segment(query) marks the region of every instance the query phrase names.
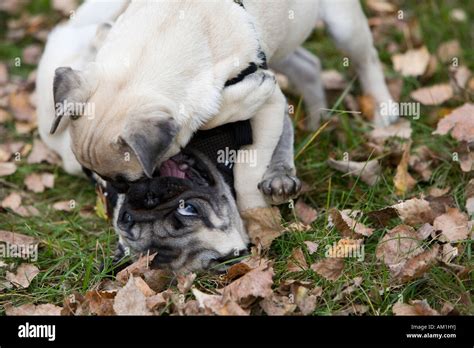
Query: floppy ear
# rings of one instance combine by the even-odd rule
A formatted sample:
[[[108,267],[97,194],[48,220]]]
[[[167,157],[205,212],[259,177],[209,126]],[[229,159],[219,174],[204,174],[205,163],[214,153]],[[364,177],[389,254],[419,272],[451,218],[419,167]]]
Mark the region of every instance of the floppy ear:
[[[53,92],[55,111],[56,115],[49,133],[54,134],[58,127],[63,116],[71,116],[72,111],[69,107],[64,107],[66,103],[82,103],[86,101],[88,95],[85,82],[81,72],[74,70],[69,67],[60,67],[55,70],[55,75],[53,83]],[[80,116],[79,114],[74,116]]]
[[[176,122],[172,117],[164,118],[160,118],[155,115],[142,115],[130,119],[125,125],[124,130],[118,140],[124,142],[133,150],[139,161],[147,177],[152,178],[154,172],[157,166],[171,145],[178,132],[179,128]]]

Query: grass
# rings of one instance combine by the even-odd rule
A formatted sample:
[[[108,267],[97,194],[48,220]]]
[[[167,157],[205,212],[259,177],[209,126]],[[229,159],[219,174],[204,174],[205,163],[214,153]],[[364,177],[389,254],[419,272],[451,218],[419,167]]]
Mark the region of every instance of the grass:
[[[376,231],[365,243],[365,258],[363,262],[348,258],[343,275],[338,281],[326,281],[311,270],[288,274],[286,264],[294,248],[301,247],[309,264],[324,258],[325,245],[330,245],[340,238],[338,232],[327,226],[327,208],[355,209],[367,212],[391,205],[404,198],[395,195],[393,182],[394,168],[384,168],[382,179],[376,185],[368,186],[356,179],[337,174],[325,164],[328,157],[341,158],[344,153],[361,153],[365,140],[364,136],[370,129],[369,125],[346,114],[340,114],[341,126],[336,130],[323,132],[308,144],[313,135],[300,131],[296,135],[296,149],[305,149],[297,159],[298,174],[312,189],[302,197],[306,202],[317,208],[320,214],[309,231],[287,233],[274,241],[270,253],[275,262],[275,285],[287,279],[307,280],[325,289],[314,315],[330,315],[353,304],[367,305],[369,315],[390,315],[392,305],[402,297],[404,301],[426,299],[431,306],[439,310],[445,302],[451,302],[463,314],[474,314],[474,307],[466,304],[465,298],[470,296],[472,304],[474,274],[462,280],[446,267],[435,266],[425,276],[398,287],[391,287],[388,269],[375,261],[375,249],[378,242],[389,229],[401,221],[394,221],[391,226]],[[108,257],[113,254],[116,238],[110,224],[96,216],[82,218],[78,212],[62,213],[51,209],[52,202],[75,198],[78,208],[95,204],[96,198],[93,186],[84,179],[69,176],[56,167],[45,165],[28,165],[24,162],[14,175],[4,178],[12,187],[0,186],[0,199],[12,191],[24,190],[23,180],[29,173],[41,171],[54,172],[56,180],[55,188],[40,194],[28,193],[30,202],[41,211],[41,218],[23,218],[10,213],[0,213],[0,228],[39,237],[41,244],[37,265],[41,270],[28,289],[0,292],[0,315],[6,303],[17,305],[27,303],[62,303],[64,297],[75,291],[83,292],[109,277],[110,265]],[[472,24],[474,9],[469,0],[427,1],[398,1],[408,17],[416,17],[420,24],[424,44],[434,53],[441,42],[458,38],[463,49],[462,62],[474,71],[474,30]],[[451,159],[456,143],[448,137],[435,137],[431,135],[434,122],[430,114],[435,108],[422,107],[422,116],[419,121],[412,120],[414,146],[425,145],[442,158],[429,183],[419,183],[409,196],[415,196],[426,192],[430,186],[450,187],[456,204],[463,209],[465,200],[464,189],[470,178]],[[342,67],[342,56],[322,30],[317,30],[304,46],[319,55],[325,69],[337,69],[351,79],[351,72]],[[402,100],[409,100],[408,95],[415,88],[449,80],[446,67],[440,65],[433,77],[426,81],[410,78],[404,80]],[[378,47],[388,77],[397,76],[392,70],[387,45],[392,41],[404,46],[404,36],[393,30],[384,34],[384,39]],[[30,41],[26,39],[14,45],[5,41],[0,44],[0,58],[10,63]],[[343,301],[335,301],[334,297],[355,277],[362,277],[363,283]],[[474,267],[472,241],[466,241],[464,250],[453,262],[467,266]],[[470,19],[466,23],[450,25],[449,14],[452,8],[464,8]],[[48,0],[33,1],[28,10],[32,13],[50,13]],[[213,275],[200,275],[197,282],[207,289],[215,288],[218,283]],[[307,254],[303,244],[307,239],[321,245],[314,255]],[[10,68],[11,73],[26,77],[33,67]],[[296,220],[289,207],[282,207],[286,225]],[[14,134],[14,128],[10,123],[7,127],[9,137],[31,142],[31,138]],[[296,119],[304,117],[304,109],[298,108]],[[357,84],[350,93],[360,94]],[[298,97],[292,96],[293,105],[298,105]],[[106,264],[105,270],[99,271],[102,262]],[[4,274],[4,269],[0,268],[0,279]],[[447,104],[453,108],[460,103]]]

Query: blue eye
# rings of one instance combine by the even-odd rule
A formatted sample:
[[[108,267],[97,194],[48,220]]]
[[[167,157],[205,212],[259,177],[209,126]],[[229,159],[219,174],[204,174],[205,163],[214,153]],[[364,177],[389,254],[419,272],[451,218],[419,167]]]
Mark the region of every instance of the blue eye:
[[[198,215],[196,208],[192,205],[188,203],[187,203],[183,206],[185,207],[178,207],[177,211],[180,215],[185,216],[194,216]]]

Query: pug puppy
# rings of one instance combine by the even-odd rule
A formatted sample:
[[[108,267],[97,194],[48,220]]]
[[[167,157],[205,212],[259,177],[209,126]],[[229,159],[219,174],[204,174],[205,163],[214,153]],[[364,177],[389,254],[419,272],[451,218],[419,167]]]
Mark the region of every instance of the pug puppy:
[[[97,182],[106,194],[107,211],[119,238],[114,260],[116,264],[127,254],[136,259],[139,255],[156,253],[151,266],[162,269],[194,271],[208,270],[220,272],[239,260],[248,253],[249,240],[237,207],[233,188],[232,173],[228,166],[215,162],[220,146],[240,147],[234,145],[231,136],[217,141],[218,147],[214,146],[213,135],[202,131],[197,133],[186,149],[160,168],[160,176],[150,179],[144,179],[134,183],[117,183],[104,181],[99,178]],[[296,197],[301,189],[301,182],[295,175],[293,160],[293,130],[290,118],[286,116],[283,134],[273,155],[271,165],[266,172],[261,188],[270,203],[280,203]],[[230,126],[222,131],[226,133],[232,132]]]
[[[132,2],[106,33],[93,62],[77,67],[65,61],[55,71],[52,94],[38,98],[57,107],[50,133],[69,131],[72,151],[81,165],[103,176],[130,182],[153,177],[160,165],[183,149],[197,130],[213,128],[226,123],[250,119],[254,134],[254,142],[246,148],[258,154],[258,164],[254,169],[247,163],[237,163],[234,169],[237,203],[240,211],[268,205],[265,194],[257,188],[269,166],[283,129],[286,101],[266,63],[292,76],[290,80],[297,83],[310,109],[308,127],[315,130],[326,105],[319,76],[320,65],[318,59],[298,47],[309,35],[318,19],[324,21],[339,47],[348,53],[351,62],[356,68],[365,93],[372,95],[380,106],[391,101],[367,22],[358,1],[352,0],[251,0],[235,1],[157,0]],[[375,125],[384,126],[395,120],[398,116],[376,113]],[[41,132],[45,135],[45,125],[40,124]]]

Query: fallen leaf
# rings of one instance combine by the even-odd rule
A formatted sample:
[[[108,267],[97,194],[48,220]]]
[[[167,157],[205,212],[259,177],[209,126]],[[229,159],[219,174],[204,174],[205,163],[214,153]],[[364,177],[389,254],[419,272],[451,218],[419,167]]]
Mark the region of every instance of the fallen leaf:
[[[451,263],[452,260],[459,255],[459,248],[455,247],[449,243],[445,243],[444,245],[443,243],[440,253],[440,257],[443,262],[447,263]]]
[[[134,277],[135,286],[147,297],[153,296],[156,294],[141,277]]]
[[[52,151],[39,139],[35,139],[33,143],[33,148],[27,160],[27,164],[33,164],[37,163],[46,162],[52,164],[60,164],[59,156]]]
[[[438,256],[439,250],[439,244],[435,244],[432,248],[425,251],[407,260],[401,267],[393,268],[391,269],[393,276],[393,280],[398,283],[405,283],[412,280],[420,277],[424,275],[436,262]]]
[[[345,160],[339,161],[329,158],[327,162],[329,167],[352,176],[359,177],[365,183],[371,186],[376,184],[379,178],[381,172],[381,168],[377,160],[373,160],[366,162],[344,161]]]
[[[287,267],[288,272],[299,272],[308,269],[308,267],[303,251],[299,248],[295,248],[292,253]]]
[[[344,266],[344,262],[343,258],[327,258],[311,265],[311,269],[312,269],[319,275],[331,281],[335,281],[341,276]]]
[[[447,101],[453,97],[454,93],[453,89],[449,83],[444,84],[439,84],[427,87],[420,88],[410,93],[411,98],[419,102],[424,105],[438,105],[442,104]]]
[[[274,272],[272,267],[268,261],[266,261],[256,268],[250,271],[238,279],[222,289],[218,291],[222,293],[224,301],[230,300],[240,304],[245,308],[246,306],[256,298],[264,298],[270,296],[272,293],[273,278]]]
[[[457,22],[464,22],[467,20],[467,16],[466,11],[460,8],[453,8],[450,13],[450,17]]]
[[[465,240],[467,239],[470,231],[468,227],[468,217],[466,213],[461,212],[456,208],[449,208],[446,213],[435,218],[433,225],[434,229],[441,231],[440,240],[444,241],[453,242]]]
[[[23,62],[30,65],[37,65],[41,56],[42,52],[42,48],[41,45],[35,44],[30,44],[24,48],[22,54],[23,58]]]
[[[146,296],[142,292],[137,286],[133,276],[130,277],[127,283],[123,288],[118,291],[115,297],[113,307],[114,310],[117,315],[150,315],[152,314],[148,308],[146,302]]]
[[[0,231],[0,242],[8,243],[9,245],[20,246],[24,247],[27,246],[34,245],[38,244],[38,240],[36,238],[29,236],[17,233],[1,230]]]
[[[206,294],[202,292],[197,289],[193,288],[192,291],[198,303],[200,308],[206,309],[210,311],[214,314],[221,315],[248,315],[249,311],[242,309],[236,302],[229,299],[225,299],[223,295],[212,295]]]
[[[36,266],[31,264],[23,263],[17,268],[16,273],[6,272],[6,276],[5,278],[18,288],[28,288],[32,280],[39,274],[39,270]]]
[[[71,12],[75,10],[78,6],[78,1],[76,0],[53,0],[52,3],[52,8],[60,12],[64,15],[71,15]]]
[[[415,151],[410,155],[409,162],[409,167],[415,172],[420,175],[423,181],[429,181],[432,175],[432,171],[431,167],[435,162],[435,155],[427,146],[423,145],[415,149]]]
[[[341,234],[343,236],[349,238],[358,238],[361,236],[371,236],[374,231],[374,229],[368,227],[363,224],[355,219],[360,212],[348,209],[341,211],[335,209],[331,209],[329,218],[330,222],[334,224],[336,228]]]
[[[7,176],[11,175],[16,172],[17,168],[17,167],[14,163],[8,162],[0,162],[0,177]]]
[[[407,120],[401,120],[396,123],[386,127],[380,127],[376,128],[370,132],[369,137],[371,140],[378,144],[382,144],[388,139],[393,137],[397,137],[403,139],[410,139],[411,137],[412,131],[410,122]]]
[[[316,210],[305,203],[300,199],[298,199],[295,205],[295,213],[296,215],[303,224],[308,225],[309,225],[317,219],[318,214]]]
[[[22,200],[21,195],[15,192],[13,192],[3,199],[1,203],[1,207],[6,209],[10,209],[14,211],[20,207],[21,205]]]
[[[265,313],[270,316],[277,316],[290,315],[296,310],[297,306],[289,297],[275,294],[271,294],[270,296],[262,300],[259,304]]]
[[[454,58],[460,56],[461,52],[461,46],[458,40],[449,40],[451,41],[444,42],[440,44],[437,50],[437,54],[442,63],[446,63],[450,61]]]
[[[462,106],[453,110],[450,114],[440,120],[440,122],[438,123],[436,131],[433,132],[433,134],[437,134],[444,135],[450,132],[452,137],[459,141],[474,142],[474,104],[467,103]]]
[[[8,75],[8,71],[7,66],[5,63],[0,63],[0,85],[3,85],[7,83],[9,79]]]
[[[424,74],[428,66],[430,59],[430,54],[426,46],[424,46],[418,49],[412,49],[403,54],[397,54],[392,57],[392,61],[394,66],[394,70],[401,73],[404,76],[419,76]]]
[[[339,316],[357,315],[361,315],[366,313],[369,309],[368,306],[360,304],[351,303],[348,307],[337,311],[333,313],[334,315]]]
[[[374,98],[370,95],[362,95],[357,98],[362,114],[366,120],[371,121],[373,120],[375,113],[376,107],[376,103]]]
[[[14,307],[9,304],[5,305],[5,312],[7,316],[50,316],[52,315],[57,316],[61,315],[62,307],[57,306],[52,304],[44,304],[38,305],[30,304],[26,304],[16,307]]]
[[[305,241],[304,244],[306,245],[308,252],[311,256],[313,254],[317,251],[318,247],[318,244],[311,241]]]
[[[45,188],[53,188],[54,186],[54,175],[49,173],[43,173],[39,174],[35,173],[32,173],[25,178],[24,182],[28,190],[38,193],[44,192]]]
[[[117,293],[109,291],[101,291],[93,290],[89,291],[85,294],[85,298],[89,307],[88,310],[91,314],[102,316],[116,315],[113,306],[115,297]]]
[[[386,0],[367,0],[366,3],[368,8],[373,11],[380,13],[392,13],[396,11],[396,7],[391,3]]]
[[[460,88],[461,90],[466,88],[469,80],[472,75],[472,72],[465,66],[458,66],[452,73],[452,80],[457,88],[458,93]]]
[[[359,289],[363,281],[363,277],[355,277],[353,280],[348,283],[345,284],[343,289],[337,293],[333,300],[337,302],[340,301],[358,289]]]
[[[296,290],[294,292],[294,300],[302,315],[309,315],[313,313],[316,308],[316,304],[318,299],[322,294],[322,287],[317,287],[311,290],[310,290],[305,286],[296,286]]]
[[[52,207],[53,207],[54,210],[59,211],[70,212],[74,210],[74,206],[71,201],[71,200],[67,201],[59,201],[54,203]]]
[[[395,265],[405,261],[410,258],[419,254],[424,251],[421,248],[421,243],[418,235],[412,227],[405,225],[399,225],[388,232],[382,239],[377,246],[376,251],[376,257],[388,266]]]
[[[253,244],[261,246],[264,249],[270,247],[273,240],[281,235],[283,231],[280,223],[281,221],[281,217],[280,212],[276,206],[271,208],[259,208],[251,209],[241,212],[241,216],[245,222],[249,237]]]
[[[29,95],[26,91],[22,91],[17,93],[11,93],[9,97],[9,106],[11,111],[13,115],[16,120],[21,122],[32,123],[36,122],[36,114],[34,109],[31,105],[29,99]]]
[[[395,193],[400,196],[400,195],[404,195],[409,191],[413,189],[418,182],[408,173],[408,164],[410,157],[411,142],[407,142],[404,146],[404,149],[402,157],[397,167],[396,174],[393,179],[396,192]]]
[[[392,310],[393,314],[397,316],[426,316],[439,315],[439,313],[435,310],[430,307],[426,300],[415,300],[409,302],[412,304],[407,304],[398,302],[393,305]]]

